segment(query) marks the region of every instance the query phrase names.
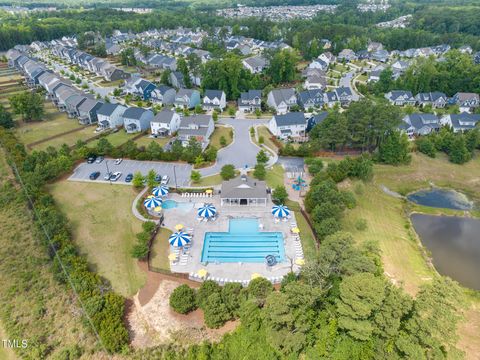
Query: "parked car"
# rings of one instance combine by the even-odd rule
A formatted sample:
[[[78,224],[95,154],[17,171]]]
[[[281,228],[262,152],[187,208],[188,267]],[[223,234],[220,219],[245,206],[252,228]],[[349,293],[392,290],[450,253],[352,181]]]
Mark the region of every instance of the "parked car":
[[[100,172],[98,171],[94,172],[92,172],[89,177],[91,181],[92,180],[96,180],[100,175]]]
[[[112,181],[116,181],[121,177],[122,173],[120,172],[115,172],[111,175],[110,180]]]
[[[112,172],[108,172],[104,177],[104,180],[111,180]]]
[[[123,160],[124,159],[119,158],[117,159],[116,159],[114,164],[117,165],[121,164]]]
[[[87,163],[90,164],[94,163],[96,159],[96,155],[92,155],[87,158]]]
[[[132,173],[128,173],[130,174],[127,174],[125,178],[125,182],[129,183],[130,182],[131,182],[133,178],[133,174]]]
[[[104,157],[102,156],[100,156],[96,158],[95,163],[99,164],[100,163],[104,160]]]
[[[164,175],[162,178],[161,183],[163,185],[167,185],[169,181],[169,177],[168,175]]]
[[[158,174],[155,176],[155,181],[159,183],[160,183],[162,179],[162,175]]]

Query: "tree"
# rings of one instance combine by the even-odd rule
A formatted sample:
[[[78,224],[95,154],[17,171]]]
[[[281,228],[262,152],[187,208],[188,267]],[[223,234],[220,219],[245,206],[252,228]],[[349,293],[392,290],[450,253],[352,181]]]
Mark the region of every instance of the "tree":
[[[195,159],[199,156],[201,156],[202,151],[202,147],[201,145],[195,137],[191,137],[187,146],[183,149],[182,158],[184,160],[190,163],[194,163]]]
[[[229,180],[234,178],[236,174],[235,173],[235,169],[234,165],[230,164],[229,164],[222,166],[220,174],[223,180]]]
[[[122,65],[129,66],[135,66],[137,63],[134,53],[134,49],[130,47],[125,49],[121,52],[120,57]]]
[[[195,296],[195,291],[187,285],[183,284],[174,289],[174,290],[170,296],[169,301],[170,306],[178,313],[182,314],[186,314],[196,309],[197,306]]]
[[[279,185],[275,187],[272,194],[272,200],[277,204],[285,204],[285,203],[288,198],[288,194],[286,189],[284,185]]]
[[[347,142],[349,136],[348,133],[348,126],[347,119],[344,113],[341,113],[337,110],[328,114],[323,121],[313,127],[310,133],[310,136],[314,144],[321,148],[335,151],[339,148],[343,148]]]
[[[253,174],[254,177],[260,180],[264,180],[266,176],[266,172],[265,165],[258,163],[260,164],[256,164]]]
[[[448,153],[450,161],[456,164],[461,164],[465,163],[469,161],[471,157],[471,153],[467,148],[465,139],[463,135],[456,135],[451,145],[450,153]]]
[[[163,84],[171,86],[170,78],[171,70],[167,69],[163,71],[160,78],[160,83]]]
[[[155,171],[156,170],[150,169],[152,170],[149,170],[145,178],[146,180],[147,186],[151,188],[156,186],[159,183],[156,181],[156,177],[157,175]]]
[[[0,104],[0,126],[5,128],[8,129],[14,127],[15,124],[10,113],[5,109],[3,105]]]
[[[213,162],[217,159],[217,155],[218,151],[216,147],[212,145],[208,147],[208,148],[204,153],[205,161],[212,162]]]
[[[141,173],[142,172],[137,171],[136,173],[135,171],[132,181],[132,183],[135,188],[140,188],[144,186],[144,182],[145,178],[144,177]]]
[[[242,285],[238,283],[228,283],[223,286],[221,294],[222,295],[222,299],[230,313],[231,317],[237,316],[238,315],[241,302]]]
[[[38,94],[34,92],[25,92],[15,95],[10,98],[10,103],[14,113],[21,116],[24,121],[34,121],[41,120],[44,114],[44,105],[42,97]]]
[[[436,156],[436,149],[434,144],[430,139],[429,137],[418,137],[415,142],[417,146],[418,151],[425,154],[431,158],[435,158]]]
[[[210,296],[215,293],[220,295],[221,293],[221,288],[215,281],[209,280],[205,280],[202,284],[198,290],[197,293],[196,299],[198,307],[199,307],[204,310],[207,303],[207,301]]]
[[[178,71],[183,75],[183,79],[185,87],[187,88],[191,88],[192,86],[188,66],[186,61],[184,57],[180,57],[177,61],[177,71]]]
[[[296,74],[296,67],[298,63],[299,59],[299,54],[294,50],[290,50],[286,49],[273,53],[270,57],[269,62],[269,66],[267,72],[271,79],[274,84],[278,84],[284,82],[290,82],[295,80]]]
[[[305,163],[307,164],[309,173],[314,176],[320,172],[323,168],[323,161],[319,158],[308,158],[310,159],[306,159]]]
[[[340,286],[340,295],[337,301],[338,324],[340,328],[346,331],[348,335],[357,340],[364,341],[369,340],[374,329],[373,320],[376,311],[380,308],[385,296],[385,284],[384,280],[369,273],[360,273],[344,278]]]
[[[223,301],[220,292],[216,292],[209,295],[204,306],[204,318],[206,326],[210,328],[218,328],[224,325],[231,317],[230,313],[227,307]]]
[[[247,288],[248,297],[256,302],[258,306],[262,307],[265,303],[268,296],[273,290],[273,286],[270,281],[262,277],[258,277],[258,278],[251,280]]]
[[[225,137],[225,136],[222,135],[219,140],[221,147],[225,147],[227,143],[227,141]]]
[[[387,164],[394,165],[407,164],[411,161],[411,156],[409,153],[409,144],[407,135],[398,131],[393,131],[387,136],[385,140],[380,146],[378,155],[379,161]]]
[[[199,171],[193,170],[192,170],[190,178],[192,181],[196,183],[200,181],[201,177],[201,175]]]
[[[269,157],[266,152],[263,149],[259,151],[256,157],[257,163],[262,164],[266,164],[268,162],[269,158]]]
[[[96,150],[97,154],[102,155],[106,155],[111,153],[113,149],[114,149],[112,144],[104,137],[100,138],[96,146]]]

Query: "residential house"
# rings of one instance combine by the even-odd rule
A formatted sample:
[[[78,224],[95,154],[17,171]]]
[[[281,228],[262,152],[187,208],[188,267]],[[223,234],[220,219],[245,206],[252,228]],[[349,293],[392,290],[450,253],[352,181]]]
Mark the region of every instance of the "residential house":
[[[462,46],[458,49],[461,53],[466,54],[472,55],[473,51],[472,47],[468,45],[463,45],[465,46]]]
[[[153,91],[157,88],[154,84],[149,81],[142,78],[131,78],[125,82],[125,92],[139,96],[144,100],[148,101],[151,97]]]
[[[261,90],[250,90],[246,92],[241,92],[240,97],[238,100],[238,107],[240,111],[247,112],[252,112],[257,110],[257,109],[261,110],[262,93]]]
[[[273,107],[278,114],[285,114],[289,111],[292,106],[297,105],[297,99],[295,95],[295,89],[289,88],[291,89],[275,89],[270,92],[267,97],[267,102],[268,106]]]
[[[418,105],[422,106],[430,105],[434,108],[441,108],[445,107],[446,104],[448,99],[446,95],[444,93],[440,92],[430,92],[426,93],[420,93],[415,96],[416,102],[417,100]]]
[[[97,111],[97,116],[99,127],[103,129],[112,129],[118,127],[123,126],[123,114],[127,108],[125,106],[117,104],[106,103],[101,105],[101,107]]]
[[[314,89],[310,90],[307,90],[303,91],[298,94],[298,105],[300,105],[304,110],[308,110],[310,108],[321,108],[325,103],[324,97],[324,93],[319,89]]]
[[[339,100],[335,91],[332,91],[325,93],[324,99],[325,97],[325,103],[329,108],[333,108],[338,102]]]
[[[175,71],[170,73],[169,78],[170,82],[175,88],[180,89],[185,88],[185,84],[183,74],[177,71]]]
[[[253,56],[255,57],[250,57],[243,60],[242,63],[244,67],[252,73],[261,73],[268,66],[268,62],[267,61],[264,57],[260,56]]]
[[[410,91],[397,90],[393,90],[385,94],[385,97],[391,104],[399,106],[409,105],[413,105],[417,104],[415,99]]]
[[[350,49],[344,49],[338,54],[337,59],[340,61],[344,61],[349,62],[357,59],[357,57],[354,51]]]
[[[310,75],[306,77],[304,84],[304,88],[308,90],[319,89],[323,90],[324,89],[325,89],[327,85],[327,81],[325,76],[314,75]]]
[[[182,89],[179,89],[175,97],[174,104],[175,107],[182,108],[193,109],[196,105],[200,104],[200,95],[199,91],[191,89],[186,89],[180,88]]]
[[[152,120],[150,124],[151,130],[152,135],[164,137],[173,135],[179,128],[181,119],[179,114],[176,112],[168,109],[164,109],[156,114]]]
[[[106,51],[107,55],[115,55],[113,56],[119,55],[122,50],[122,48],[120,45],[113,43],[106,43]]]
[[[319,69],[325,71],[328,69],[329,63],[326,62],[320,59],[315,59],[308,65],[308,69]]]
[[[176,94],[176,90],[166,85],[158,85],[151,93],[151,100],[156,103],[163,105],[170,105],[174,103]]]
[[[324,52],[318,56],[318,59],[321,60],[326,63],[329,64],[336,61],[336,57],[330,52]]]
[[[339,87],[334,90],[336,94],[337,98],[341,105],[342,106],[348,106],[351,102],[353,99],[353,95],[351,89],[348,87]]]
[[[97,112],[104,103],[88,98],[85,99],[78,108],[78,115],[79,123],[85,125],[96,123],[98,121]]]
[[[464,93],[460,92],[458,93],[457,93],[451,98],[450,103],[458,105],[460,109],[460,112],[470,112],[475,108],[479,107],[480,105],[480,98],[478,94],[474,93]]]
[[[224,91],[218,90],[205,90],[205,95],[204,95],[202,108],[207,111],[217,109],[221,111],[223,111],[226,107],[226,95]]]
[[[323,111],[310,117],[307,121],[307,125],[306,132],[308,133],[315,125],[319,124],[325,120],[329,113],[327,111]]]
[[[65,111],[66,109],[66,100],[71,96],[78,93],[76,89],[71,87],[67,85],[61,85],[55,90],[54,91],[55,96],[54,101],[55,105],[59,108],[60,111]]]
[[[131,133],[144,132],[150,128],[150,123],[154,117],[153,111],[145,109],[136,107],[130,107],[125,110],[123,114],[124,128],[127,133]]]
[[[369,42],[368,46],[367,47],[367,51],[369,52],[373,52],[381,50],[383,50],[383,45],[381,43],[377,42]]]
[[[66,111],[68,115],[68,117],[72,118],[80,116],[79,115],[79,109],[80,105],[88,98],[83,94],[74,94],[72,95],[66,99],[65,103],[66,107]]]
[[[209,139],[214,130],[214,122],[212,116],[200,114],[201,115],[194,115],[185,117],[181,119],[177,135],[178,140],[180,140],[183,146],[187,146],[191,138],[195,138],[199,142],[201,143],[203,150],[207,147],[209,143]]]
[[[369,73],[369,74],[367,82],[377,82],[380,80],[380,76],[383,71],[385,70],[385,66],[381,65],[380,65],[376,67]]]
[[[399,126],[400,130],[404,132],[411,138],[418,136],[428,135],[432,132],[440,130],[441,125],[440,120],[435,114],[413,113],[415,114],[406,115],[403,119],[403,123]]]
[[[131,77],[131,74],[121,69],[111,65],[109,67],[106,63],[102,68],[101,72],[103,75],[106,81],[114,81],[123,80],[127,79]]]
[[[280,115],[274,115],[270,121],[268,126],[271,133],[275,136],[279,138],[284,140],[291,139],[299,139],[304,140],[306,135],[307,121],[305,118],[304,113],[300,112],[289,112],[291,113]]]
[[[449,126],[455,133],[469,131],[479,126],[477,126],[480,122],[480,114],[460,113],[462,114],[449,114],[442,117],[440,121],[442,125]]]
[[[389,57],[389,52],[386,50],[377,50],[373,52],[372,52],[370,56],[372,60],[374,60],[385,63],[388,61]]]

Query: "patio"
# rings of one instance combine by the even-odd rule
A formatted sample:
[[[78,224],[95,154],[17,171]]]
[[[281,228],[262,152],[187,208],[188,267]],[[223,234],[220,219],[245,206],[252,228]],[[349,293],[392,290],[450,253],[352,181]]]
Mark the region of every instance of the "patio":
[[[295,215],[291,211],[291,218],[286,221],[275,221],[271,213],[272,202],[269,198],[266,206],[220,206],[221,201],[219,196],[200,198],[186,198],[176,194],[170,194],[169,199],[183,205],[173,208],[164,211],[164,226],[174,231],[177,224],[183,224],[185,231],[191,232],[193,236],[188,253],[182,255],[182,251],[178,252],[179,258],[177,262],[171,264],[171,272],[186,273],[194,280],[203,281],[196,275],[200,269],[205,269],[208,273],[207,279],[211,279],[221,284],[228,282],[239,282],[246,286],[254,274],[258,274],[268,279],[274,283],[278,283],[288,272],[300,270],[295,260],[303,257],[300,242],[293,239],[297,236],[290,231],[296,224]],[[229,230],[229,222],[230,218],[256,218],[262,226],[262,232],[281,232],[283,236],[285,252],[285,260],[271,267],[263,263],[247,263],[243,262],[227,263],[209,263],[203,266],[201,261],[205,232],[225,232]],[[219,212],[215,221],[197,221],[197,210],[205,203],[212,203]],[[184,205],[191,202],[192,206]],[[171,247],[171,254],[175,249]]]

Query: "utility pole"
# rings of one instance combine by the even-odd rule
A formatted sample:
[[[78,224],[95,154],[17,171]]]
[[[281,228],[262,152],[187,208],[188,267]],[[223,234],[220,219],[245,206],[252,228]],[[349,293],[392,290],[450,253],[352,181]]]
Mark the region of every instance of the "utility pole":
[[[174,164],[173,168],[174,176],[175,185],[175,189],[178,189],[177,183],[176,172],[176,167]]]
[[[111,176],[108,166],[108,160],[105,160],[106,170],[107,168],[107,173],[109,176],[109,180],[108,178],[110,185],[112,185]]]

